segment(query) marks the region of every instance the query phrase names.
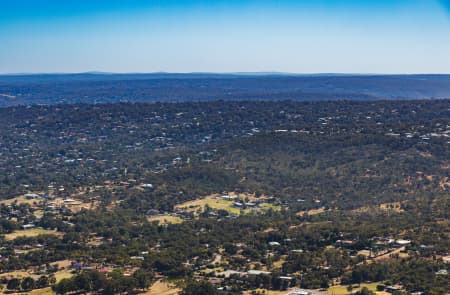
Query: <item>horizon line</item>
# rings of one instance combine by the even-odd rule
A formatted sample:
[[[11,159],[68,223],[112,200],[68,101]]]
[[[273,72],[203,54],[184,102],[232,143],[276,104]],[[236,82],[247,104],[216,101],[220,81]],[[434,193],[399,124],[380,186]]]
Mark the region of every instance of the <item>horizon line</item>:
[[[0,73],[0,76],[24,76],[53,75],[99,75],[97,76],[108,75],[221,75],[252,76],[256,75],[263,76],[398,76],[433,75],[437,76],[442,75],[450,75],[450,72],[446,73],[427,73],[423,72],[409,73],[381,73],[383,72],[376,73],[330,72],[303,73],[297,72],[262,71],[234,72],[191,72],[168,72],[164,71],[146,72],[114,72],[92,71],[86,71],[84,72],[22,72]]]

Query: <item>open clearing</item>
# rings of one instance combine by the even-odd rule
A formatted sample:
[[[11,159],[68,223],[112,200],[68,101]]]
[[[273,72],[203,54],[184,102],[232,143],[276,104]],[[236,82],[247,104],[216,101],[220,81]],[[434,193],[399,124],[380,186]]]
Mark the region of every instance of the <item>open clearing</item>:
[[[384,203],[379,205],[379,207],[381,210],[388,211],[393,211],[397,213],[404,212],[404,211],[402,208],[402,203],[400,202],[391,202],[389,203]]]
[[[352,289],[352,293],[360,290],[364,287],[366,287],[371,291],[375,292],[378,295],[389,295],[389,293],[384,292],[376,291],[376,286],[383,283],[377,282],[379,283],[364,283],[359,286],[354,285],[354,288]],[[331,287],[327,289],[327,293],[333,295],[344,295],[349,294],[351,293],[347,290],[348,285],[337,285]]]
[[[296,213],[296,215],[300,216],[315,215],[320,214],[326,212],[325,208],[324,207],[320,207],[322,208],[308,210],[306,211],[301,211]]]
[[[18,204],[30,204],[28,205],[38,204],[41,200],[34,198],[28,198],[23,195],[24,196],[20,196],[13,198],[0,201],[0,204],[9,205],[10,205],[16,202]]]
[[[174,209],[181,209],[185,210],[189,212],[195,212],[199,210],[203,211],[206,206],[216,210],[225,210],[232,214],[236,214],[236,215],[249,213],[253,210],[280,210],[282,207],[267,203],[263,203],[259,206],[261,207],[243,209],[235,207],[233,203],[238,202],[238,199],[234,200],[229,200],[221,198],[219,194],[214,194],[208,196],[176,205]],[[253,194],[243,194],[229,193],[230,196],[235,196],[243,200],[247,200],[251,202],[255,200],[263,200],[268,197],[262,196],[258,198]]]
[[[240,209],[233,207],[233,201],[220,199],[218,195],[211,195],[204,198],[198,199],[191,201],[186,202],[175,206],[175,209],[183,209],[190,212],[194,212],[200,209],[202,211],[208,206],[213,209],[217,210],[222,209],[234,214],[240,214]]]
[[[267,295],[286,295],[290,293],[289,291],[273,291],[265,289],[256,289],[254,290],[244,291],[243,294],[252,294],[253,291],[261,293]]]
[[[392,259],[392,256],[396,255],[400,255],[398,256],[404,258],[408,257],[408,254],[406,253],[401,253],[405,251],[406,247],[404,246],[388,252],[384,254],[371,258],[359,263],[359,265],[367,263],[368,264],[370,264],[374,262],[384,261]]]
[[[59,268],[63,268],[55,273],[54,274],[57,282],[58,282],[65,278],[69,278],[73,276],[69,268],[71,264],[71,260],[62,260],[54,262],[49,264],[53,265],[57,264]],[[12,277],[21,279],[27,277],[31,277],[35,279],[39,279],[40,275],[34,274],[28,271],[16,271],[12,272],[4,273],[0,274],[0,278],[8,277]],[[27,292],[27,294],[41,295],[54,294],[50,287],[46,288],[38,289]],[[0,294],[24,294],[23,292],[15,293],[9,293],[11,292],[5,293],[0,291]],[[5,286],[1,291],[2,290],[6,290]]]
[[[48,287],[46,288],[33,290],[25,293],[24,292],[14,293],[9,292],[5,293],[5,292],[0,292],[0,294],[23,294],[40,295],[47,295],[56,294],[54,293],[53,293],[50,287]],[[6,289],[4,290],[6,291]]]
[[[174,216],[166,214],[166,215],[151,216],[146,219],[150,222],[152,222],[156,221],[160,224],[178,224],[183,222],[183,219],[177,216]]]
[[[5,239],[9,241],[16,239],[18,237],[23,237],[21,236],[28,237],[34,237],[40,235],[51,235],[60,236],[63,234],[62,233],[52,230],[47,230],[39,228],[32,228],[34,229],[19,230],[5,235]]]
[[[288,255],[284,255],[280,257],[280,259],[274,262],[273,261],[272,268],[273,269],[281,269],[283,264],[286,262],[287,256]]]
[[[400,213],[405,211],[402,208],[402,202],[387,202],[389,203],[384,203],[377,205],[365,206],[357,208],[352,210],[354,212],[360,213],[384,211],[382,212],[391,212]]]
[[[66,207],[71,210],[71,211],[76,213],[81,211],[82,210],[93,210],[97,208],[101,202],[97,201],[84,201],[77,199],[70,198],[68,199],[57,198],[49,202],[50,205],[57,207]]]
[[[70,278],[74,275],[68,270],[61,270],[63,271],[59,271],[55,273],[55,277],[57,282],[61,281],[63,279]]]
[[[9,272],[0,274],[0,278],[9,277],[21,278],[28,277],[38,278],[39,277],[38,275],[34,275],[29,272],[25,271],[12,271],[14,272]]]
[[[55,273],[55,277],[57,282],[65,278],[69,278],[73,276],[72,269],[71,270],[72,261],[67,259],[66,260],[62,260],[51,263],[51,265],[55,265],[56,264],[60,270]]]
[[[166,281],[162,280],[157,280],[159,281],[155,282],[147,292],[140,294],[151,295],[175,295],[180,293],[181,289],[178,288],[172,284]]]
[[[12,272],[0,274],[0,278],[3,277],[13,277],[20,278],[31,277],[35,279],[39,278],[40,276],[39,275],[35,275],[28,272],[22,271],[14,271],[16,272]],[[54,294],[49,286],[48,288],[37,289],[26,293],[26,294],[41,295],[47,295]],[[1,288],[0,294],[24,294],[24,292],[13,293],[9,292],[5,293],[6,289],[7,288],[4,284],[2,290]],[[54,274],[57,278],[58,273]]]

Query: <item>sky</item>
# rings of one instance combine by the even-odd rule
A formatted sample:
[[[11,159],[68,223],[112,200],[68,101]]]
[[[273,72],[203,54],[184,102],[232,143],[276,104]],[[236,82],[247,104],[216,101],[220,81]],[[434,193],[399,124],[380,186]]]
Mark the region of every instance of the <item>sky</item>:
[[[450,0],[226,0],[0,0],[0,73],[67,73],[97,71],[102,72],[180,72],[273,72],[306,73],[450,73]]]

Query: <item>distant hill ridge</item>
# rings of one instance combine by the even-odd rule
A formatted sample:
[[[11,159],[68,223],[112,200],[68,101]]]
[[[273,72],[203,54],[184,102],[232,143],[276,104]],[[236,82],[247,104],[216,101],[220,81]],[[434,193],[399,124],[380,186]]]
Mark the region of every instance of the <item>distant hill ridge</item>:
[[[141,102],[168,102],[218,100],[297,100],[304,101],[327,100],[432,99],[450,98],[450,75],[423,74],[419,75],[373,75],[351,74],[311,74],[267,73],[232,73],[228,74],[214,73],[156,73],[142,74],[138,73],[122,74],[92,72],[73,74],[42,74],[0,75],[0,108],[14,105],[80,103]]]

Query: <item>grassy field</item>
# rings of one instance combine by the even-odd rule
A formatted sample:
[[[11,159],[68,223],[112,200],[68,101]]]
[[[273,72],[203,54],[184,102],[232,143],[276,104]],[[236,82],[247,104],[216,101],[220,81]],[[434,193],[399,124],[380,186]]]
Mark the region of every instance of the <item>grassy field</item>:
[[[61,281],[61,280],[66,278],[70,278],[74,275],[69,271],[59,271],[55,273],[55,277],[57,282]]]
[[[227,211],[232,214],[246,214],[256,209],[243,209],[237,208],[233,206],[234,200],[229,200],[221,199],[218,194],[214,194],[204,198],[200,198],[195,200],[186,202],[175,206],[175,209],[183,209],[192,212],[199,210],[203,211],[207,205],[211,208],[217,210],[221,209]],[[267,210],[271,209],[274,210],[281,210],[281,207],[268,203],[262,203],[258,209]],[[248,199],[252,201],[256,199],[254,195],[244,194],[238,194],[243,199]]]
[[[217,267],[213,268],[207,268],[197,271],[196,274],[205,275],[207,275],[213,273],[213,272],[220,273],[224,271],[224,268],[222,267]]]
[[[68,268],[72,262],[68,260],[60,260],[50,264],[56,264],[60,267],[66,268],[55,273],[55,277],[57,282],[58,282],[65,278],[69,278],[73,276],[73,275]],[[0,274],[0,278],[3,277],[7,277],[11,276],[13,277],[20,278],[31,277],[36,279],[40,277],[40,275],[31,274],[31,273],[23,271],[17,271],[13,272],[5,273]],[[49,286],[48,288],[37,289],[26,293],[26,294],[41,295],[47,295],[54,294]],[[0,294],[24,294],[23,292],[17,293],[5,293],[2,291],[0,291]],[[6,291],[6,287],[4,285],[2,289]]]
[[[58,207],[62,206],[66,206],[68,208],[73,212],[79,212],[84,209],[87,210],[92,210],[96,208],[97,208],[100,203],[101,202],[95,201],[94,202],[88,201],[84,201],[80,199],[74,199],[77,197],[74,195],[72,195],[73,201],[69,202],[65,202],[63,198],[56,198],[48,203],[51,205]]]
[[[160,280],[156,282],[155,282],[150,289],[146,292],[140,294],[151,295],[175,295],[180,294],[181,290],[172,284],[166,281]]]
[[[331,295],[343,295],[350,294],[350,293],[347,289],[348,285],[336,285],[338,286],[333,286],[329,288],[328,287],[327,293]],[[359,286],[361,287],[354,287],[351,292],[355,292],[360,290],[364,287],[366,287],[370,290],[376,292],[377,295],[389,295],[389,293],[376,291],[376,286],[382,283],[379,282],[377,283],[364,283]]]
[[[31,273],[24,271],[16,271],[12,272],[4,273],[0,274],[0,278],[2,277],[6,277],[13,276],[11,277],[21,278],[28,277],[30,276],[34,278],[38,278],[40,276],[36,275],[32,275]]]
[[[0,274],[0,278],[3,277],[11,277],[22,278],[29,277],[38,278],[41,276],[39,275],[31,274],[31,273],[24,271],[16,271],[12,272],[4,273]],[[58,282],[64,278],[68,278],[74,275],[67,270],[63,270],[55,273],[55,277]]]
[[[281,210],[281,206],[275,205],[268,203],[263,203],[262,205],[261,203],[261,208],[266,209],[264,210],[268,210],[271,209],[275,211],[279,211]]]
[[[51,289],[52,288],[48,287],[46,288],[33,290],[29,292],[25,293],[24,292],[14,293],[9,293],[11,292],[5,293],[4,291],[0,291],[0,294],[23,294],[40,295],[49,295],[54,294]],[[6,287],[4,286],[5,287],[1,290],[5,290]]]
[[[286,262],[287,255],[282,255],[284,256],[281,256],[279,260],[274,262],[273,261],[272,268],[275,269],[281,269],[282,265]]]
[[[34,275],[26,272],[22,272],[18,271],[20,272],[13,272],[1,274],[0,277],[7,276],[13,276],[17,278],[32,277],[36,279],[40,277],[39,275]],[[51,289],[50,287],[46,288],[45,288],[33,290],[26,294],[42,295],[47,294],[54,294]],[[55,273],[56,282],[57,281],[58,282],[65,278],[69,278],[73,276],[69,271],[59,271]],[[23,292],[15,293],[5,293],[2,291],[0,291],[0,294],[23,294]],[[2,290],[6,290],[6,286],[3,286]]]
[[[371,252],[369,251],[371,250],[361,250],[356,253],[359,255],[361,255],[366,257],[370,257]]]
[[[35,211],[34,212],[34,216],[36,216],[38,218],[42,218],[42,217],[44,214],[44,210],[37,210]]]
[[[243,294],[252,294],[252,291],[254,291],[262,293],[266,295],[285,295],[289,294],[289,291],[273,291],[265,289],[256,289],[254,290],[244,291]]]
[[[222,209],[234,214],[240,214],[241,210],[233,207],[233,201],[229,200],[225,200],[218,198],[218,195],[211,195],[204,198],[198,199],[191,201],[186,202],[175,206],[175,208],[180,209],[184,209],[188,211],[194,212],[200,209],[203,211],[207,205],[211,208],[218,210],[218,209]]]
[[[14,198],[0,201],[0,204],[9,205],[15,202],[16,202],[19,204],[27,204],[32,205],[36,203],[36,204],[40,202],[40,200],[36,199],[28,199],[24,196],[20,196]]]
[[[302,211],[295,213],[299,216],[315,215],[320,214],[325,212],[325,208],[324,207],[320,207],[322,208],[308,210],[306,211]]]
[[[352,211],[360,213],[375,211],[377,211],[392,212],[399,213],[404,211],[402,208],[402,202],[390,202],[388,203],[383,203],[378,205],[366,206],[360,207],[352,210]]]
[[[151,216],[146,219],[150,222],[156,221],[160,224],[178,224],[183,222],[183,219],[179,217],[175,216],[173,216],[166,214],[168,215],[165,215]]]
[[[52,235],[61,236],[62,234],[56,231],[52,230],[48,230],[37,228],[33,228],[35,229],[19,230],[12,233],[8,234],[5,235],[5,239],[10,241],[16,239],[16,238],[21,236],[30,237],[34,237],[40,235]]]

